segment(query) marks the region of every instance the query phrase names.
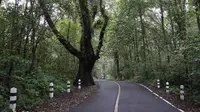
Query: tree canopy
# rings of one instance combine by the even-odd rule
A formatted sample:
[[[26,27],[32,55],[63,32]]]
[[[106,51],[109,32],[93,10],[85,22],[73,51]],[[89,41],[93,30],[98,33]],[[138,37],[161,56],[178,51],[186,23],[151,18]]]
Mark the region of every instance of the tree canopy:
[[[0,94],[0,110],[7,111],[9,89],[14,86],[18,88],[21,96],[18,100],[20,108],[27,110],[37,105],[42,103],[48,94],[48,84],[52,82],[56,83],[55,89],[56,93],[66,92],[66,80],[74,81],[74,86],[77,86],[78,79],[82,80],[82,85],[86,87],[95,84],[92,76],[100,77],[104,77],[117,80],[129,80],[144,83],[155,84],[157,79],[161,80],[162,86],[167,81],[176,86],[183,84],[187,87],[187,91],[191,91],[191,98],[195,104],[200,105],[200,90],[195,88],[200,88],[200,51],[200,37],[200,0],[0,0]]]
[[[199,90],[194,88],[199,88],[199,72],[199,54],[200,56],[199,47],[199,1],[181,0],[118,0],[116,6],[117,8],[114,10],[111,16],[112,19],[109,26],[109,30],[106,35],[108,41],[103,49],[107,51],[105,57],[113,63],[107,62],[107,66],[113,66],[106,72],[113,78],[121,80],[131,80],[148,83],[155,84],[157,79],[161,79],[163,86],[167,80],[173,85],[178,85],[185,84],[190,92],[193,100],[196,104],[199,104]]]

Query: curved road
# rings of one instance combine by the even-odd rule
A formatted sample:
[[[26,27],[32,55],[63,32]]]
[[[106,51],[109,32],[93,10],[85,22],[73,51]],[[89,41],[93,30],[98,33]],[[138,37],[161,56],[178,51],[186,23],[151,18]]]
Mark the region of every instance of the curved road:
[[[71,110],[71,112],[180,112],[180,111],[171,106],[159,98],[154,95],[146,89],[143,87],[133,83],[118,81],[119,82],[109,81],[99,80],[100,84],[100,88],[97,93],[93,96],[92,96],[87,99],[82,103],[76,107]],[[117,105],[116,102],[120,101]],[[119,95],[119,100],[117,101],[118,97]]]

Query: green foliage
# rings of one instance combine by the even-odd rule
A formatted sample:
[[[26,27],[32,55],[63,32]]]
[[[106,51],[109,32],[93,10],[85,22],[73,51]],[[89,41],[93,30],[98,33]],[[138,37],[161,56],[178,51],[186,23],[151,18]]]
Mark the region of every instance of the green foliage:
[[[54,76],[54,75],[45,74],[45,73],[41,71],[37,71],[39,72],[36,72],[27,77],[28,76],[23,76],[23,80],[18,80],[16,79],[15,83],[15,87],[17,87],[18,91],[18,95],[17,106],[25,110],[29,110],[34,107],[38,105],[43,103],[44,100],[48,98],[49,92],[49,83],[52,82],[54,83],[55,94],[66,92],[67,85],[65,80],[68,80],[66,79],[64,80]],[[2,91],[7,88],[3,88],[2,86],[1,91],[2,95],[0,95],[0,98],[1,110],[6,110],[8,107],[8,101],[6,97],[9,97],[5,92],[8,90]]]
[[[105,59],[112,59],[113,64],[108,63],[109,66],[112,66],[110,72],[113,78],[124,80],[132,80],[138,82],[152,84],[156,85],[156,80],[160,78],[162,87],[165,86],[166,81],[170,81],[170,86],[174,87],[170,89],[177,94],[179,94],[178,90],[181,85],[185,85],[186,90],[195,104],[198,105],[200,100],[199,98],[200,90],[199,84],[200,79],[199,75],[200,71],[199,67],[200,57],[199,31],[197,23],[196,17],[199,16],[200,9],[195,10],[191,4],[186,3],[182,2],[178,3],[174,1],[158,0],[130,0],[126,1],[122,0],[119,0],[115,10],[116,12],[110,16],[112,16],[108,32],[106,32],[108,42],[106,44],[105,49],[106,53]],[[163,15],[163,18],[160,16]],[[161,7],[163,10],[162,12]]]
[[[169,91],[172,93],[176,94],[178,97],[180,94],[180,88],[179,87],[175,87],[173,86],[169,88]]]
[[[193,101],[195,106],[200,106],[200,96],[198,92],[199,91],[194,91],[193,95],[192,96]]]
[[[68,38],[71,40],[76,41],[74,42],[79,43],[81,38],[81,33],[79,33],[81,30],[80,25],[75,22],[71,20],[70,20],[65,17],[65,18],[62,19],[57,22],[57,27],[59,31],[60,33],[61,31],[61,34],[67,37],[67,36],[69,36]]]
[[[188,87],[188,92],[191,96],[192,100],[193,98],[194,104],[199,106],[200,104],[200,100],[199,89],[197,88],[200,88],[200,84],[199,86],[200,82],[200,80],[197,79],[200,79],[200,73],[199,72],[195,72],[193,74],[192,72],[189,76],[188,81],[189,84]]]
[[[2,112],[7,112],[8,108],[9,101],[7,99],[9,98],[4,97],[6,96],[0,95],[0,108]],[[3,92],[2,91],[2,93],[3,93]]]
[[[49,83],[52,82],[54,83],[55,95],[61,93],[66,92],[67,80],[72,81],[75,77],[77,70],[77,59],[73,56],[68,53],[52,34],[43,19],[42,12],[38,3],[34,1],[30,2],[31,1],[19,1],[19,4],[15,3],[9,3],[12,1],[4,1],[5,5],[0,7],[0,25],[1,23],[0,32],[0,112],[8,112],[9,102],[9,91],[11,87],[16,87],[18,92],[17,95],[17,109],[30,110],[36,106],[42,103],[49,98]],[[80,39],[80,32],[79,34],[80,26],[77,24],[72,19],[69,31],[69,38],[72,43],[76,47]],[[62,20],[58,22],[57,28],[62,23],[65,27],[60,32],[67,37],[68,31],[68,22],[63,22],[67,20],[62,19]],[[48,1],[53,3],[56,1]],[[56,7],[52,5],[53,9]],[[29,5],[26,7],[26,3]]]

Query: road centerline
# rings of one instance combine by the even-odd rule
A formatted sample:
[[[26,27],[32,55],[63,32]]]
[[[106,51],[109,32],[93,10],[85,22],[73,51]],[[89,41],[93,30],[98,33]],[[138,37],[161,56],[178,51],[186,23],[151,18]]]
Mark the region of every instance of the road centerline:
[[[121,92],[121,88],[119,84],[120,83],[114,82],[115,83],[118,85],[118,92],[115,104],[114,111],[114,112],[118,112],[119,99],[120,97]]]

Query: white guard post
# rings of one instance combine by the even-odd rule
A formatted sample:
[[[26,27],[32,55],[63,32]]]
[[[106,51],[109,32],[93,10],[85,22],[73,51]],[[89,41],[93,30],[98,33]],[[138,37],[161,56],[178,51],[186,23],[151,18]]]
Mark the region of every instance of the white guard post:
[[[71,81],[67,81],[67,92],[70,93],[71,92],[70,87],[71,89],[70,82]]]
[[[78,89],[81,89],[81,79],[79,79],[78,82]]]
[[[166,93],[167,93],[171,92],[169,90],[169,82],[166,82]]]
[[[161,80],[157,79],[157,87],[159,90],[160,86],[160,81]]]
[[[54,85],[55,84],[51,83],[49,85],[49,97],[52,98],[54,97]]]
[[[14,87],[10,89],[10,109],[14,111],[16,110],[16,106],[17,94],[17,88]]]
[[[184,100],[184,85],[180,85],[180,100]]]

